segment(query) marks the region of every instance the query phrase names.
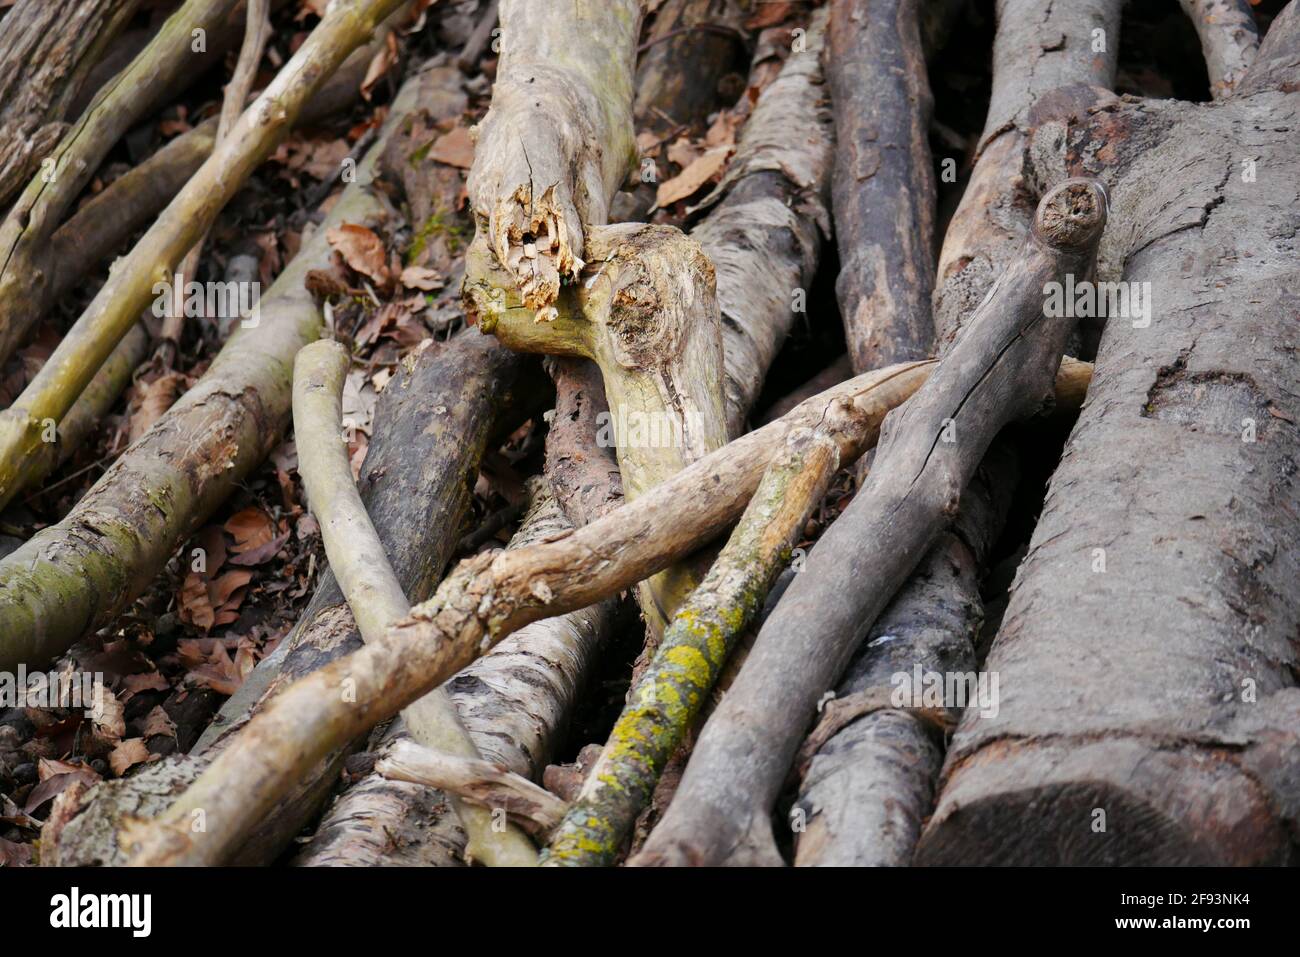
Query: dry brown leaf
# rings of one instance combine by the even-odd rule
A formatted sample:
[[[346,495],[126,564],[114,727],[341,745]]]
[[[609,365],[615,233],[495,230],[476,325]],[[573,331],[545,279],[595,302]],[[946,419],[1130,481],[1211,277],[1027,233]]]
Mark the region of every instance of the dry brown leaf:
[[[171,737],[176,737],[176,725],[161,705],[156,705],[146,717],[141,733],[145,739],[159,735]]]
[[[178,597],[178,609],[181,620],[206,632],[212,627],[215,621],[215,614],[208,596],[207,584],[202,576],[192,571],[187,574]]]
[[[13,842],[0,837],[0,867],[20,867],[34,865],[34,845]],[[0,9],[9,4],[4,0],[0,0]],[[10,4],[14,0],[8,0]]]
[[[655,203],[655,208],[661,208],[690,197],[721,172],[731,151],[730,147],[725,146],[712,149],[702,154],[683,170],[679,175],[660,184],[658,188]]]
[[[229,571],[212,581],[208,586],[209,597],[214,608],[225,608],[231,600],[235,592],[245,587],[252,580],[252,572],[241,569]]]
[[[431,291],[443,288],[445,283],[437,271],[421,266],[409,266],[401,271],[400,280],[402,285],[408,288],[424,291]]]
[[[91,715],[93,725],[103,736],[111,740],[119,740],[125,733],[125,726],[124,705],[111,690],[105,689],[97,697]]]
[[[128,675],[123,678],[124,696],[128,700],[134,695],[146,690],[165,691],[169,689],[170,685],[166,678],[158,671]]]
[[[360,88],[361,93],[364,99],[369,101],[374,87],[389,71],[399,60],[399,51],[395,32],[390,32],[386,38],[386,42],[383,48],[375,54],[370,63]]]
[[[783,0],[770,0],[759,5],[759,9],[746,21],[745,26],[750,29],[760,29],[772,26],[780,23],[788,17],[794,5],[792,2],[783,2]]]
[[[32,814],[49,800],[77,782],[91,785],[101,780],[101,776],[92,769],[82,765],[73,765],[65,762],[42,758],[38,765],[39,782],[30,792],[24,807],[25,813]]]
[[[235,539],[235,544],[232,550],[236,555],[264,545],[276,537],[278,530],[274,520],[258,506],[250,506],[233,515],[225,524],[223,529]],[[210,573],[217,569],[209,568]]]
[[[120,741],[109,756],[109,764],[113,771],[114,775],[120,777],[131,767],[149,760],[150,754],[143,738],[133,738]]]
[[[380,237],[367,227],[349,223],[344,223],[338,227],[328,230],[326,236],[328,242],[344,259],[353,270],[364,275],[381,284],[386,283],[389,278],[386,249]]]
[[[458,125],[435,141],[428,154],[433,160],[462,169],[472,168],[475,152],[475,143],[468,128]]]
[[[701,155],[701,149],[687,137],[680,137],[669,146],[667,153],[668,160],[684,169]]]

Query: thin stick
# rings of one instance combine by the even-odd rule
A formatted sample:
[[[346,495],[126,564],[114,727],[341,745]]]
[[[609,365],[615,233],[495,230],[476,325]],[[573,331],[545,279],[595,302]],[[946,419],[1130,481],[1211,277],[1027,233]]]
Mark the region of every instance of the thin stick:
[[[213,148],[225,141],[241,114],[252,88],[270,31],[269,0],[248,0],[245,34],[231,80],[225,89]],[[161,335],[166,364],[170,365],[180,341],[184,323],[184,310],[172,308],[165,317]],[[177,270],[176,284],[183,289],[187,281],[195,275],[207,234],[206,230],[190,250]]]

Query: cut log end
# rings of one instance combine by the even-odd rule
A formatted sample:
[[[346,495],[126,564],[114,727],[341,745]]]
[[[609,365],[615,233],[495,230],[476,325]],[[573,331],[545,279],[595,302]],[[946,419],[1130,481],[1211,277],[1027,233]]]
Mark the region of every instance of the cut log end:
[[[1054,249],[1067,250],[1088,248],[1098,240],[1107,220],[1109,198],[1105,187],[1098,179],[1072,178],[1061,183],[1046,194],[1040,202],[1033,225],[1035,235]]]

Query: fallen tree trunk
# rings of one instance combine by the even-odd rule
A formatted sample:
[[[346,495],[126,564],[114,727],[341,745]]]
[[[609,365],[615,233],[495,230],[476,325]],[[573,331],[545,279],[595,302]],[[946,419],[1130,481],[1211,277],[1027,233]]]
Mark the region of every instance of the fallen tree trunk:
[[[472,502],[471,477],[486,447],[533,411],[527,400],[536,395],[541,376],[523,376],[521,358],[471,330],[442,347],[423,351],[408,367],[401,367],[380,396],[374,437],[360,478],[368,513],[377,527],[404,590],[418,598],[429,595],[452,555]],[[113,836],[123,808],[145,817],[159,812],[233,740],[242,726],[283,687],[363,645],[352,616],[331,572],[326,569],[297,627],[283,642],[284,652],[258,665],[187,759],[156,765],[128,779],[106,783],[86,797],[84,809],[60,835],[43,835],[50,861],[62,864],[119,863],[125,859]],[[350,750],[350,741],[299,779],[293,793],[263,819],[235,859],[239,863],[265,864],[275,859],[326,799]],[[455,818],[439,796],[426,808],[433,822],[441,811]],[[486,393],[497,398],[492,404],[480,401]],[[387,840],[379,831],[381,850]]]
[[[946,731],[954,728],[963,708],[985,705],[970,695],[978,668],[976,640],[984,616],[979,577],[1000,530],[1015,487],[1016,457],[1011,446],[1000,442],[988,453],[965,493],[953,528],[944,532],[872,627],[832,697],[819,708],[820,719],[801,748],[795,765],[800,779],[798,798],[791,815],[796,866],[904,866],[910,863],[922,826],[932,809]],[[937,680],[943,692],[937,706],[924,699],[925,682]]]
[[[4,209],[23,184],[35,173],[66,132],[68,110],[94,67],[135,13],[140,0],[21,0],[6,13],[0,40],[0,209]]]
[[[781,863],[770,825],[774,802],[820,696],[836,681],[864,634],[956,512],[961,496],[993,439],[1005,423],[1040,411],[1051,396],[1052,378],[1072,323],[1045,315],[1044,285],[1087,270],[1093,261],[1106,216],[1104,191],[1092,180],[1069,180],[1041,201],[1029,243],[971,320],[968,329],[906,409],[889,419],[867,484],[821,538],[759,634],[741,672],[701,734],[670,808],[632,864]]]
[[[1275,20],[1255,62],[1225,101],[1211,105],[1111,100],[1070,128],[1065,157],[1078,169],[1105,168],[1114,181],[1114,223],[1101,280],[1136,283],[1149,308],[1109,315],[1101,345],[1096,385],[1067,445],[986,667],[1001,674],[1002,702],[997,716],[968,714],[952,743],[938,807],[918,850],[919,862],[1114,864],[1274,864],[1294,861],[1297,835],[1296,775],[1295,685],[1300,500],[1293,477],[1299,420],[1295,324],[1279,318],[1296,315],[1293,187],[1277,190],[1256,183],[1233,146],[1249,139],[1249,161],[1280,183],[1298,179],[1296,139],[1300,124],[1300,7],[1293,3]]]
[[[712,266],[697,243],[671,227],[633,224],[587,228],[588,271],[586,278],[562,294],[552,307],[553,317],[540,321],[517,293],[495,277],[480,248],[470,247],[465,291],[479,317],[479,327],[515,350],[589,358],[600,367],[611,419],[604,440],[615,445],[625,497],[630,501],[725,443],[721,338]],[[696,582],[693,571],[685,566],[667,570],[640,588],[641,602],[652,635],[657,635]]]
[[[704,122],[722,100],[729,99],[721,88],[726,78],[745,69],[745,35],[741,29],[744,17],[739,0],[666,0],[655,13],[636,69],[634,114],[640,119],[639,126],[666,137],[676,129]],[[733,100],[738,91],[731,91]]]
[[[821,62],[826,24],[826,12],[816,11],[808,24],[805,49],[791,54],[778,77],[765,89],[742,131],[735,154],[721,182],[699,206],[710,213],[690,232],[714,266],[722,329],[727,435],[739,436],[768,371],[805,302],[817,270],[823,234],[829,234],[828,195],[834,136],[825,100]],[[790,136],[790,117],[801,117],[801,136]]]
[[[929,356],[934,332],[930,301],[934,270],[935,180],[928,140],[932,104],[918,24],[920,0],[835,0],[830,7],[826,68],[838,143],[831,189],[841,269],[835,286],[854,372]]]
[[[367,41],[381,21],[402,4],[403,0],[335,0],[328,13],[276,78],[242,116],[227,140],[223,141],[126,257],[119,260],[102,288],[30,384],[9,409],[0,414],[0,508],[21,488],[24,462],[38,448],[49,425],[60,420],[152,299],[157,282],[170,283],[175,265],[259,163],[279,144],[311,95],[352,51]]]
[[[862,431],[844,435],[840,460],[849,461],[873,442],[883,415],[917,389],[932,363],[912,363],[865,375],[802,405],[788,417],[745,436],[678,473],[634,502],[571,534],[527,548],[482,555],[462,563],[440,587],[434,598],[413,610],[413,617],[380,640],[286,688],[229,746],[215,765],[162,816],[126,841],[144,843],[134,863],[222,861],[261,818],[280,790],[299,778],[304,769],[462,669],[495,642],[528,623],[592,604],[677,561],[737,519],[772,455],[793,428],[813,426],[824,418],[829,403],[848,396],[862,413]],[[1077,398],[1091,371],[1085,364],[1066,362],[1058,379],[1058,395]],[[205,809],[208,831],[191,837],[185,822],[194,810]],[[340,681],[355,681],[355,704],[343,704],[336,694]],[[212,780],[239,783],[235,787],[210,789]]]

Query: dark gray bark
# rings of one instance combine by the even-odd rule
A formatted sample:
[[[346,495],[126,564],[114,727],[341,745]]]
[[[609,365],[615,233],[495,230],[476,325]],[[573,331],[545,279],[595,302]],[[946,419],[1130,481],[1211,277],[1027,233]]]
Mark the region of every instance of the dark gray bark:
[[[950,750],[940,802],[917,853],[922,863],[1255,864],[1295,862],[1297,833],[1296,778],[1300,765],[1295,718],[1300,561],[1300,499],[1295,480],[1300,412],[1296,183],[1300,181],[1300,9],[1293,3],[1275,22],[1253,67],[1225,102],[1207,105],[1112,101],[1070,131],[1068,159],[1080,170],[1105,168],[1114,185],[1114,217],[1100,278],[1150,284],[1151,320],[1115,314],[1107,320],[1092,390],[1065,451],[986,667],[1001,674],[1001,709],[996,717],[967,714]]]
[[[1042,0],[998,0],[991,103],[973,162],[971,178],[946,233],[938,262],[934,294],[934,324],[941,354],[1022,245],[1033,216],[1035,196],[1024,176],[1031,110],[1042,97],[1059,87],[1082,84],[1108,89],[1113,83],[1119,52],[1120,0],[1075,0],[1047,3]]]
[[[838,142],[831,185],[840,268],[836,288],[853,370],[859,373],[897,362],[924,358],[930,354],[933,331],[930,300],[934,269],[935,180],[928,140],[932,103],[918,25],[919,0],[833,0],[825,62]]]
[[[671,807],[634,862],[646,864],[705,863],[780,863],[769,818],[780,787],[821,695],[835,682],[861,638],[957,511],[960,499],[997,432],[1009,421],[1039,412],[1049,400],[1065,340],[1073,323],[1044,314],[1044,285],[1090,269],[1106,217],[1104,192],[1093,181],[1075,180],[1062,184],[1042,199],[1029,242],[969,324],[969,329],[902,410],[886,418],[875,462],[866,486],[820,540],[759,635],[742,671],[701,735]]]

